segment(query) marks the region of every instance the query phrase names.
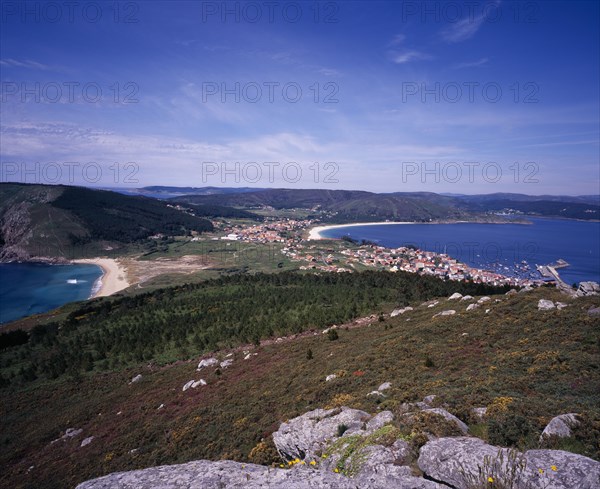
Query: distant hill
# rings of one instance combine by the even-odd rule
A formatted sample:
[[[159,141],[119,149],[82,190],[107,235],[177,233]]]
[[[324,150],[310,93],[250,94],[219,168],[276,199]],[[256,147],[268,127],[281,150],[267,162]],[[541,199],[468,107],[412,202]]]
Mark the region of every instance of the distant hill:
[[[211,195],[218,194],[241,193],[252,192],[265,189],[260,188],[242,187],[215,187],[211,186],[205,187],[184,187],[162,186],[148,186],[140,188],[108,188],[104,189],[128,195],[137,195],[161,199],[167,199],[184,195]]]
[[[214,218],[243,219],[248,219],[260,221],[263,220],[263,217],[251,212],[245,210],[227,206],[208,204],[202,204],[198,205],[192,205],[189,210],[199,217]]]
[[[453,195],[461,200],[471,202],[483,202],[507,200],[517,202],[557,202],[574,203],[600,205],[600,195],[565,196],[547,195],[531,195],[511,193],[494,193],[492,194],[466,195],[457,194]]]
[[[90,189],[82,187],[35,185],[15,183],[0,184],[0,261],[27,260],[35,257],[64,258],[76,258],[78,248],[84,246],[89,250],[108,250],[139,241],[156,234],[179,235],[192,231],[205,232],[213,229],[210,221],[182,211],[164,202],[150,198],[129,196],[107,191]]]
[[[391,220],[421,221],[467,219],[483,218],[492,214],[503,212],[533,216],[558,217],[589,220],[600,220],[600,206],[597,198],[590,196],[573,197],[565,196],[531,196],[520,194],[458,195],[444,195],[427,192],[376,193],[360,191],[309,189],[266,189],[246,192],[203,195],[196,194],[176,197],[171,200],[190,204],[221,205],[252,209],[269,206],[278,209],[289,209],[298,208],[322,211],[329,215],[328,220],[336,222]]]
[[[491,194],[489,195],[480,195],[462,196],[457,198],[465,203],[467,209],[473,212],[500,212],[504,211],[521,213],[529,216],[561,217],[571,219],[600,220],[600,206],[598,202],[598,197],[591,196],[571,197],[544,195],[537,196],[517,194]]]
[[[189,195],[171,199],[177,202],[183,202],[191,204],[217,204],[247,208],[272,207],[276,209],[285,209],[302,208],[329,213],[332,221],[366,221],[389,220],[426,221],[433,219],[457,219],[469,217],[469,212],[462,210],[452,198],[430,193],[401,193],[379,194],[363,191],[307,189],[269,189],[260,191],[233,194],[211,195]]]

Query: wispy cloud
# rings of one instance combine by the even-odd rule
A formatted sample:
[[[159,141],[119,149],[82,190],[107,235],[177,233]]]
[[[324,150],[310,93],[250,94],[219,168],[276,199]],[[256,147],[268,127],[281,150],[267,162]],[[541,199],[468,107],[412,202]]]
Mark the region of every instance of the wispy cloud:
[[[467,17],[455,22],[443,29],[440,33],[442,40],[448,43],[458,43],[469,39],[473,37],[481,27],[486,19],[486,8],[482,12],[477,15],[470,14]],[[494,3],[496,6],[500,4],[500,0],[496,0]]]
[[[479,67],[484,65],[488,63],[489,59],[489,58],[485,57],[478,60],[469,62],[465,62],[459,63],[453,66],[454,69],[461,69],[475,67]]]
[[[18,60],[10,58],[0,59],[0,66],[9,67],[21,68],[46,71],[49,70],[53,70],[54,68],[48,65],[31,60]]]
[[[406,51],[395,52],[391,52],[390,55],[393,62],[397,64],[404,64],[412,61],[430,59],[431,56],[423,52],[415,50],[404,50]]]
[[[338,71],[334,69],[326,68],[320,68],[318,71],[318,73],[323,75],[326,76],[341,76],[341,73]]]
[[[404,34],[398,34],[393,37],[393,38],[388,44],[388,46],[396,46],[400,44],[405,41],[406,37]]]
[[[404,64],[412,61],[429,59],[432,57],[419,49],[414,49],[406,47],[401,47],[401,45],[405,43],[406,37],[404,34],[396,34],[388,44],[389,49],[388,54],[389,58],[396,64]]]
[[[456,43],[464,41],[474,36],[483,23],[483,16],[471,18],[465,18],[446,28],[441,31],[441,36],[443,40],[449,43]]]

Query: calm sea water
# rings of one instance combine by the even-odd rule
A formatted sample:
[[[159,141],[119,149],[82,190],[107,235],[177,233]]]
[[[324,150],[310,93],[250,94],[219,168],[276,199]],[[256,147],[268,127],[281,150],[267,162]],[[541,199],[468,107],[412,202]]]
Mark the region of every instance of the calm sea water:
[[[0,324],[8,322],[30,315],[48,311],[69,302],[88,299],[92,294],[92,290],[97,279],[102,276],[102,269],[95,265],[53,265],[22,263],[0,264]]]
[[[539,278],[534,265],[546,265],[561,259],[566,260],[571,266],[559,269],[561,277],[568,283],[592,280],[600,282],[600,222],[589,222],[533,218],[531,225],[515,224],[481,224],[475,223],[388,225],[359,226],[334,229],[323,232],[323,237],[339,238],[345,235],[360,240],[368,240],[390,248],[412,245],[424,250],[447,254],[471,266],[493,270],[509,275]]]

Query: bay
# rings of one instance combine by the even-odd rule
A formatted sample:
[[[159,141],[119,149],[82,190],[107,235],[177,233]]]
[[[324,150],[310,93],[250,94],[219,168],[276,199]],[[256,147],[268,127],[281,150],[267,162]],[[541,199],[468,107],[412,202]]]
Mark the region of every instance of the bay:
[[[600,222],[592,222],[558,219],[528,218],[532,224],[495,224],[479,223],[370,225],[334,228],[322,231],[321,237],[336,238],[347,236],[357,240],[367,240],[388,248],[394,248],[411,245],[423,250],[447,254],[473,267],[496,271],[511,276],[529,276],[539,278],[535,270],[535,265],[548,265],[560,259],[566,260],[570,266],[558,270],[562,279],[569,284],[585,281],[600,281]]]
[[[102,274],[102,269],[95,265],[85,264],[53,265],[29,263],[9,263],[0,265],[0,324],[16,320],[29,315],[46,312],[69,302],[85,300],[92,296],[94,286]]]

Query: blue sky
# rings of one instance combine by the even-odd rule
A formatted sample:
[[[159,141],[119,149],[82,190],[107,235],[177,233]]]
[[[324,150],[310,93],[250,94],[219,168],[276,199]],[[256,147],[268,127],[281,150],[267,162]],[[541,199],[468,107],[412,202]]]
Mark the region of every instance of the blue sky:
[[[381,192],[422,191],[463,193],[598,194],[600,187],[599,121],[600,2],[416,1],[372,2],[203,2],[199,1],[83,2],[13,2],[1,1],[1,180],[115,186],[171,185],[362,189]]]

